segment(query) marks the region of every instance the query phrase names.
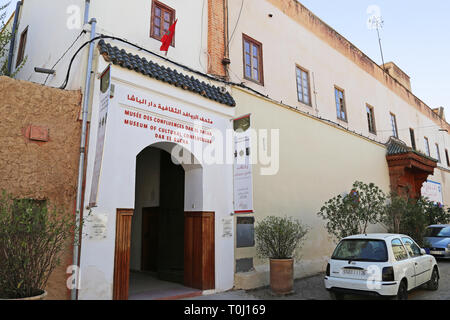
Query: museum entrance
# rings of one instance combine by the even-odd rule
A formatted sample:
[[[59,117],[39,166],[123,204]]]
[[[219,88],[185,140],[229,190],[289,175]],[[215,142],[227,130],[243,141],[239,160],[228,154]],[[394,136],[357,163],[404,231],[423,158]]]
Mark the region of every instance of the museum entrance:
[[[170,152],[151,146],[142,151],[136,158],[136,177],[135,210],[132,223],[131,242],[129,299],[154,299],[166,295],[188,291],[184,286],[184,207],[185,185],[185,172],[183,166],[173,163]]]
[[[115,298],[120,299],[140,300],[181,298],[201,295],[202,290],[215,289],[215,247],[214,231],[215,227],[214,212],[201,212],[203,201],[203,167],[194,161],[180,164],[172,160],[171,150],[177,145],[166,143],[161,143],[145,148],[136,157],[135,209],[124,218],[118,215],[116,231],[115,283],[114,284]],[[181,153],[189,151],[183,149]],[[188,157],[193,157],[189,152]]]
[[[158,206],[145,207],[147,193],[139,195],[145,199],[140,199],[142,204],[142,218],[141,231],[142,235],[141,246],[141,271],[152,272],[156,274],[159,279],[183,284],[184,278],[184,195],[185,173],[183,167],[172,162],[170,154],[161,150],[159,153],[160,162],[159,193],[159,201]],[[143,176],[137,175],[137,184],[146,184],[145,170]]]

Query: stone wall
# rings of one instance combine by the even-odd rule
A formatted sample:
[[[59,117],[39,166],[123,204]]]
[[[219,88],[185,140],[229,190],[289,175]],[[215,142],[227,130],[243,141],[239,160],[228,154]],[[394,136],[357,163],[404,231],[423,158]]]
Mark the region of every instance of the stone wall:
[[[81,103],[81,93],[77,91],[67,91],[51,88],[28,82],[15,80],[5,77],[0,77],[0,154],[0,189],[4,189],[17,198],[30,198],[38,200],[46,200],[51,204],[65,207],[68,214],[74,215],[75,208],[81,124],[78,120]],[[49,299],[65,299],[69,297],[66,285],[67,276],[66,269],[71,262],[71,248],[69,247],[61,260],[61,264],[50,277],[47,288]]]

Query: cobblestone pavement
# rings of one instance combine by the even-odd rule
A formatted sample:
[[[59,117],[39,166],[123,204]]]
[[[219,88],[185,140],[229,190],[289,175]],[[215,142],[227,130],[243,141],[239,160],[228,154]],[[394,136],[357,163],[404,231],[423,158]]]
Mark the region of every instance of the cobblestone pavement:
[[[240,290],[205,296],[195,298],[192,300],[330,300],[330,296],[324,288],[323,280],[324,274],[319,275],[295,281],[294,286],[295,293],[289,296],[283,297],[276,297],[272,295],[268,287],[248,291]],[[438,263],[441,276],[439,290],[435,291],[431,291],[421,288],[413,290],[409,295],[409,300],[450,300],[450,261],[440,260]],[[372,298],[353,296],[349,296],[345,299],[355,300],[374,299]]]

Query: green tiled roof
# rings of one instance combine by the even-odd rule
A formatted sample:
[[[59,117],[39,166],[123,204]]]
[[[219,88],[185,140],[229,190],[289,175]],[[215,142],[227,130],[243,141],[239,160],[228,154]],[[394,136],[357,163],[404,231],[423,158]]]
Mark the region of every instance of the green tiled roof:
[[[389,156],[394,155],[398,155],[410,153],[413,153],[430,160],[436,162],[437,162],[437,160],[422,153],[416,150],[414,150],[402,141],[393,137],[391,137],[389,141],[386,143],[387,151],[387,155]]]

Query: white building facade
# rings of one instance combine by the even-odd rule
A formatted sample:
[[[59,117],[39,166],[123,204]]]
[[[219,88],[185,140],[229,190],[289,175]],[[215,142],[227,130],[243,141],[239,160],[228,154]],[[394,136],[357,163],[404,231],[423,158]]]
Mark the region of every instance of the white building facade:
[[[100,0],[24,0],[20,10],[14,64],[21,46],[27,60],[17,78],[66,89],[80,89],[88,98],[88,143],[83,192],[83,216],[89,216],[84,226],[79,258],[80,274],[78,299],[127,299],[130,291],[130,272],[153,271],[161,278],[181,283],[205,292],[221,292],[237,287],[250,288],[268,284],[267,269],[264,261],[256,261],[255,245],[239,248],[236,232],[238,218],[254,218],[253,223],[270,214],[289,215],[300,218],[312,227],[303,260],[296,270],[297,277],[322,272],[333,245],[316,214],[322,204],[333,196],[347,192],[355,180],[374,182],[386,192],[400,179],[389,169],[396,165],[386,161],[387,143],[391,136],[404,142],[409,153],[437,164],[423,193],[432,194],[446,205],[450,204],[449,125],[441,115],[412,94],[408,76],[402,71],[385,71],[298,2],[291,0],[249,0],[242,2],[214,0],[203,1],[149,0],[122,1]],[[254,129],[279,130],[280,171],[269,177],[260,174],[261,164],[253,166],[253,211],[234,216],[233,175],[229,144],[214,144],[215,137],[230,137],[234,119],[249,115]],[[178,18],[175,37],[167,56],[160,52],[162,33]],[[96,37],[89,88],[85,88],[89,40]],[[54,70],[50,75],[35,72],[35,67]],[[91,34],[92,18],[96,18],[95,35]],[[263,147],[267,152],[269,141],[263,140]]]

